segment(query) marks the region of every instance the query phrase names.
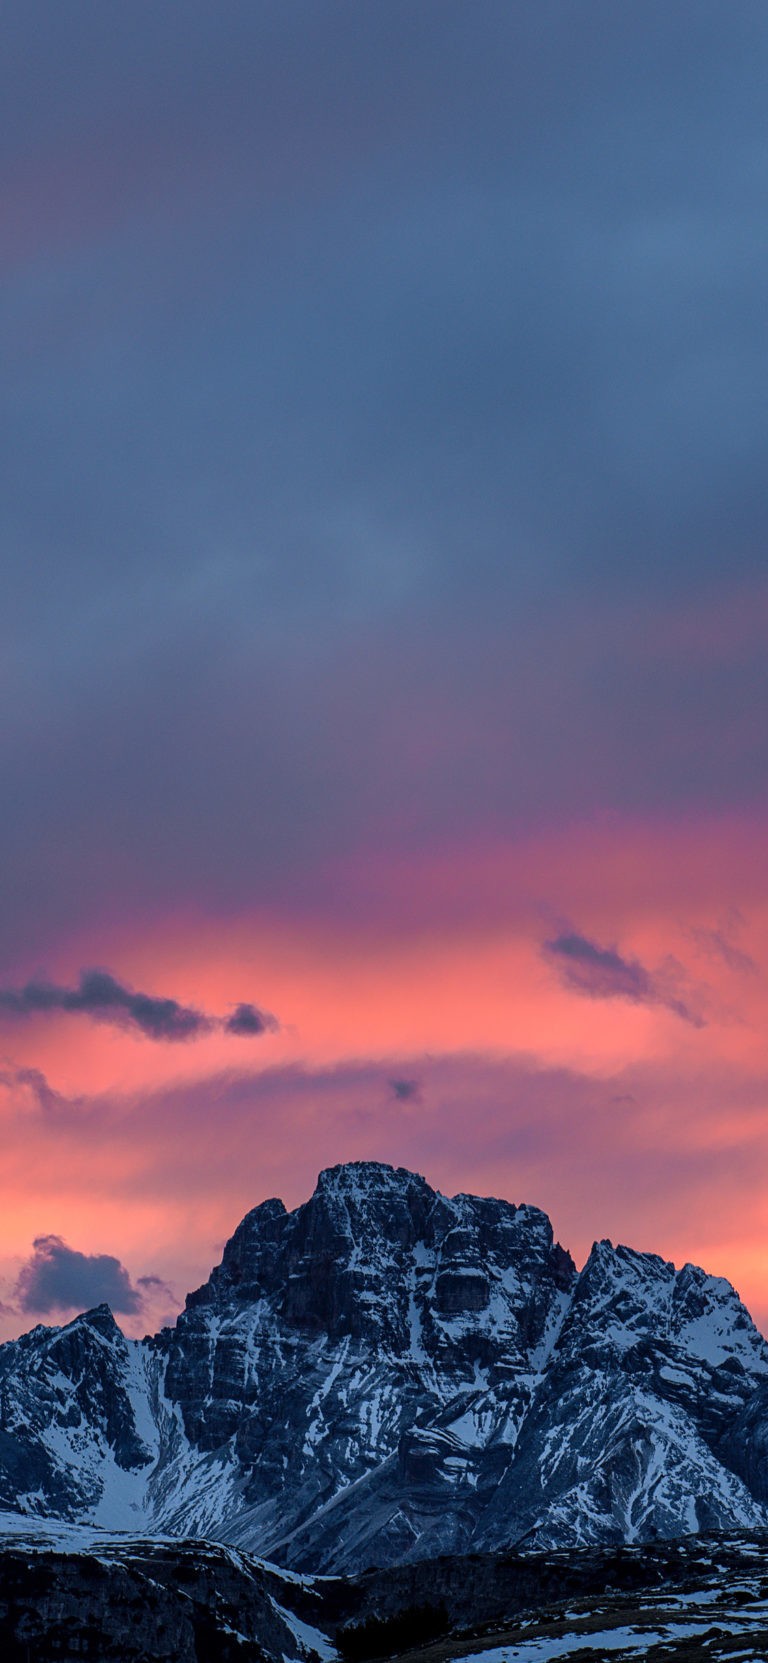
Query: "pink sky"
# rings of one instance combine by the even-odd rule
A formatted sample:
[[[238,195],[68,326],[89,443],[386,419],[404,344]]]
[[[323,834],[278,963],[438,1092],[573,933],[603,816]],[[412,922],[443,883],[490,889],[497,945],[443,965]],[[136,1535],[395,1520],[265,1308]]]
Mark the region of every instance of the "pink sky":
[[[83,1253],[114,1253],[133,1276],[158,1275],[180,1296],[203,1279],[244,1211],[271,1193],[295,1206],[308,1196],[319,1168],[348,1158],[381,1159],[418,1169],[438,1188],[499,1194],[545,1207],[561,1240],[581,1262],[594,1239],[605,1235],[728,1275],[763,1324],[768,1316],[768,1274],[764,1249],[768,1207],[768,992],[763,968],[768,950],[768,908],[761,822],[743,819],[692,825],[613,823],[512,845],[449,851],[432,861],[385,863],[344,875],[354,906],[335,919],[330,878],[328,915],[222,920],[158,918],[152,932],[124,927],[70,941],[53,970],[65,982],[81,963],[109,963],[127,983],[221,1014],[245,996],[279,1015],[281,1031],[249,1040],[216,1033],[182,1045],[162,1045],[78,1015],[46,1015],[6,1029],[3,1112],[7,1190],[0,1235],[6,1302],[35,1235],[56,1234]],[[565,921],[586,938],[644,967],[670,1000],[684,1003],[696,1021],[683,1020],[669,1004],[590,994],[566,984],[542,946]],[[125,1323],[139,1331],[171,1308],[164,1294],[159,1307]],[[40,1069],[56,1099],[44,1102],[27,1072]],[[30,1322],[11,1311],[3,1319],[6,1336]]]

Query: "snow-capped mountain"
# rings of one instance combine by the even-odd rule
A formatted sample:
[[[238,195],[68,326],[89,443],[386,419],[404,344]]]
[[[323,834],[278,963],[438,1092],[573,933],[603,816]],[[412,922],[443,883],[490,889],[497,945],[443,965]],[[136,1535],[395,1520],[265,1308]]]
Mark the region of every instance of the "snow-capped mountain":
[[[448,1199],[405,1170],[364,1162],[324,1171],[312,1199],[290,1214],[274,1199],[247,1214],[207,1283],[191,1296],[175,1328],[143,1342],[126,1341],[105,1306],[59,1329],[40,1327],[0,1348],[0,1508],[113,1529],[215,1537],[294,1568],[346,1572],[448,1552],[636,1540],[768,1524],[768,1348],[729,1284],[688,1264],[680,1271],[656,1256],[597,1243],[580,1275],[537,1208],[463,1195]]]

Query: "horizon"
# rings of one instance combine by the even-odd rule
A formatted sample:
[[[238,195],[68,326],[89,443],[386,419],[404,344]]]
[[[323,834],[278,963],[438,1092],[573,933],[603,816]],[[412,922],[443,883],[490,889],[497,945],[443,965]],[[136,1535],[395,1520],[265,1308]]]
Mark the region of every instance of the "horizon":
[[[443,0],[190,0],[183,15],[137,0],[128,8],[9,0],[0,73],[3,144],[0,513],[4,570],[0,964],[0,1338],[76,1314],[82,1291],[110,1289],[130,1334],[171,1320],[245,1212],[272,1193],[298,1205],[320,1168],[372,1155],[427,1174],[432,1186],[540,1206],[578,1262],[604,1237],[729,1279],[763,1333],[768,1329],[768,867],[768,504],[764,459],[768,15],[750,3],[681,5]]]
[[[265,1196],[250,1212],[277,1202],[283,1209],[287,1217],[291,1217],[312,1201],[317,1193],[323,1177],[354,1167],[382,1168],[387,1172],[424,1182],[436,1197],[454,1200],[466,1192],[458,1192],[451,1196],[432,1186],[425,1174],[371,1158],[366,1160],[342,1162],[319,1172],[312,1192],[304,1201],[288,1208],[280,1196]],[[627,1251],[638,1257],[659,1259],[677,1274],[687,1268],[703,1270],[713,1281],[727,1281],[708,1267],[695,1265],[691,1261],[676,1263],[666,1260],[650,1248],[643,1249],[622,1241],[613,1242],[608,1238],[596,1238],[585,1256],[579,1260],[571,1253],[567,1243],[560,1241],[554,1221],[544,1212],[552,1230],[553,1244],[562,1249],[573,1265],[577,1279],[586,1268],[597,1248],[603,1246],[617,1253]],[[102,1309],[108,1310],[116,1325],[127,1338],[135,1340],[149,1339],[160,1330],[141,1333],[139,1319],[126,1324],[125,1313],[113,1310],[108,1297],[79,1311],[61,1323],[49,1322],[41,1325],[55,1329],[67,1326]],[[526,1201],[513,1202],[504,1197],[489,1195],[470,1199],[500,1201],[512,1206],[515,1211],[523,1210],[541,1213],[543,1210]],[[191,1288],[185,1291],[178,1311],[174,1315],[169,1313],[163,1326],[173,1327],[184,1311],[187,1297],[198,1290]],[[102,1273],[106,1278],[105,1287],[111,1277],[119,1279],[124,1272],[118,1261],[113,1261]],[[222,1244],[221,1257],[210,1268],[209,1275],[222,1264],[225,1251],[248,1213],[233,1228],[232,1235]],[[45,1276],[47,1268],[44,1255],[38,1259],[37,1271]],[[32,1329],[24,1328],[18,1334],[9,1334],[6,1338],[19,1338]],[[61,1274],[61,1263],[53,1263],[54,1274]],[[755,1326],[765,1339],[765,1332],[756,1321]],[[736,1296],[740,1299],[739,1290],[729,1283]],[[206,1277],[201,1286],[210,1278]]]

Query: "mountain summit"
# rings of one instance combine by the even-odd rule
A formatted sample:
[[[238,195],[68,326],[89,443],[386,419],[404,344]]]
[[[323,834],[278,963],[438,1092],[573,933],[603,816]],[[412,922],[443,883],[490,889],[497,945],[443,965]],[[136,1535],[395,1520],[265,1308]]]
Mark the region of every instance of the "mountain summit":
[[[581,1272],[555,1240],[549,1218],[535,1207],[464,1195],[446,1198],[413,1173],[375,1163],[351,1163],[323,1171],[311,1199],[291,1213],[271,1199],[246,1214],[205,1285],[190,1295],[174,1328],[142,1342],[127,1341],[104,1306],[59,1329],[39,1327],[0,1348],[0,1508],[134,1531],[210,1535],[299,1569],[346,1571],[451,1552],[525,1545],[562,1546],[768,1525],[768,1348],[729,1283],[688,1264],[681,1271],[659,1257],[599,1242]]]

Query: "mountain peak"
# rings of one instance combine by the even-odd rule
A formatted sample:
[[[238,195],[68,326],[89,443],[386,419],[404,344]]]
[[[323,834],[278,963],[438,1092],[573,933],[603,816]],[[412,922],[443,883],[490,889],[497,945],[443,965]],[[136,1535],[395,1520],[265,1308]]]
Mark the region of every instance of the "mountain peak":
[[[105,1335],[111,1337],[115,1331],[119,1332],[119,1328],[111,1308],[108,1302],[104,1301],[82,1314],[80,1320]]]
[[[389,1163],[370,1160],[360,1160],[341,1163],[322,1169],[318,1176],[316,1190],[340,1188],[363,1192],[381,1187],[402,1188],[414,1183],[426,1185],[426,1179],[403,1167],[395,1167]]]
[[[768,1448],[768,1348],[725,1279],[605,1240],[596,1243],[580,1275],[538,1207],[463,1193],[447,1197],[407,1169],[365,1160],[326,1168],[308,1200],[291,1211],[272,1197],[248,1212],[174,1328],[143,1344],[124,1341],[107,1306],[98,1307],[61,1330],[38,1330],[0,1349],[0,1505],[127,1528],[216,1536],[300,1569],[344,1570],[445,1552],[508,1547],[520,1540],[555,1545],[768,1524],[763,1451]]]
[[[700,1362],[717,1366],[735,1358],[751,1369],[768,1370],[768,1348],[728,1280],[712,1276],[690,1262],[678,1270],[673,1263],[656,1254],[601,1240],[595,1243],[576,1284],[571,1312],[563,1331],[563,1344],[582,1344],[585,1333],[594,1331],[597,1321],[602,1326],[606,1343],[624,1350],[641,1342],[661,1344]]]

